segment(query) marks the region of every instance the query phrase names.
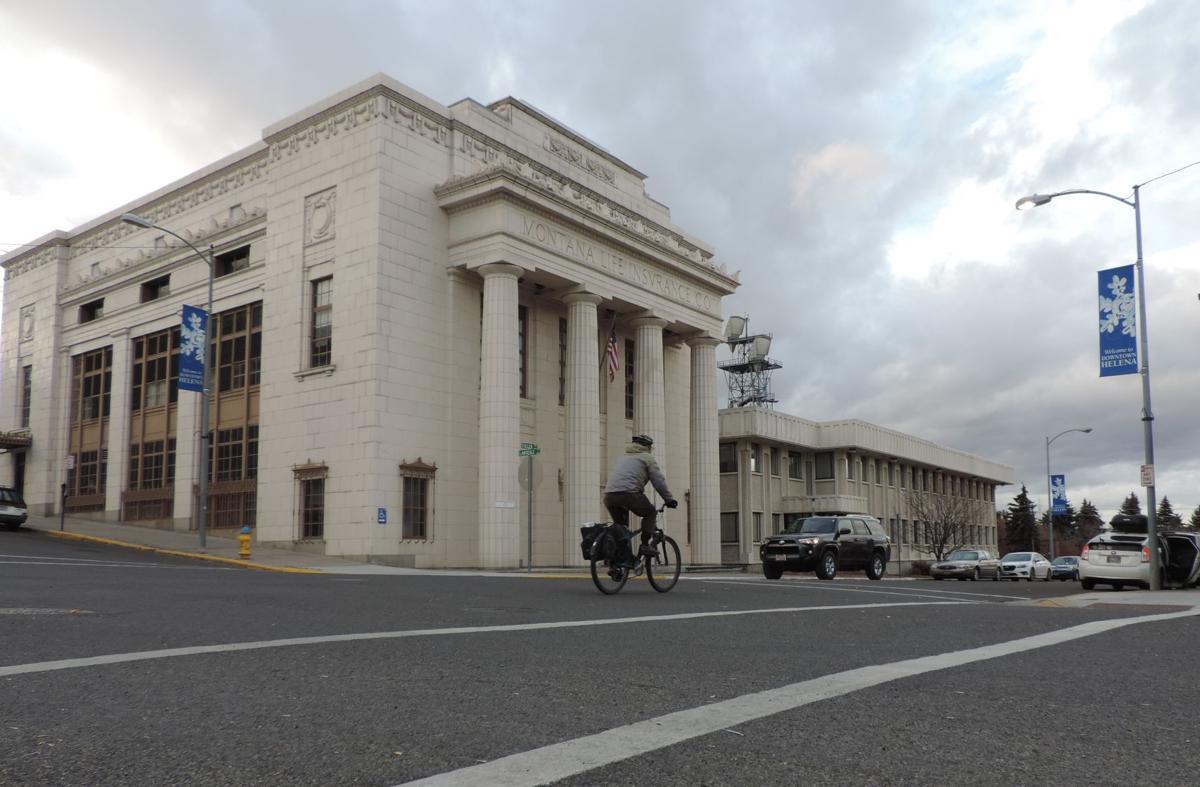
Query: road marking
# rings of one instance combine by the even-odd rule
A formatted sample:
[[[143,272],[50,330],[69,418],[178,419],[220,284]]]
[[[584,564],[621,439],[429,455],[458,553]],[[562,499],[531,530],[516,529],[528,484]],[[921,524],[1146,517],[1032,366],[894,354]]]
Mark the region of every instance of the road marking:
[[[546,784],[650,752],[796,708],[896,680],[1056,645],[1136,624],[1200,615],[1200,607],[1183,612],[1093,622],[997,644],[845,671],[653,718],[491,761],[407,783],[432,787],[439,785],[494,787],[501,785]]]
[[[220,566],[177,566],[165,564],[141,563],[129,563],[117,562],[109,563],[97,561],[81,562],[53,562],[40,560],[34,559],[21,561],[15,560],[6,560],[0,561],[0,565],[31,565],[57,568],[62,567],[107,568],[133,568],[206,571],[233,571],[233,568]]]
[[[945,599],[945,595],[960,595],[971,596],[975,598],[1001,598],[1009,600],[1029,600],[1026,596],[999,596],[992,594],[974,594],[965,592],[958,594],[952,591],[936,591],[914,592],[903,590],[879,590],[863,587],[850,587],[833,585],[826,582],[820,584],[799,582],[780,583],[764,581],[756,583],[750,583],[738,580],[716,579],[704,579],[705,583],[730,584],[743,586],[751,584],[755,587],[768,587],[787,590],[806,589],[812,589],[855,593],[862,593],[899,596],[911,598],[926,598]],[[966,599],[952,599],[957,601]]]
[[[531,631],[654,622],[665,622],[720,617],[731,617],[753,615],[938,605],[958,605],[970,602],[938,601],[934,602],[904,602],[733,610],[590,620],[412,630],[319,636],[174,648],[12,665],[0,667],[0,677],[23,674],[206,654],[347,642],[488,633]]]

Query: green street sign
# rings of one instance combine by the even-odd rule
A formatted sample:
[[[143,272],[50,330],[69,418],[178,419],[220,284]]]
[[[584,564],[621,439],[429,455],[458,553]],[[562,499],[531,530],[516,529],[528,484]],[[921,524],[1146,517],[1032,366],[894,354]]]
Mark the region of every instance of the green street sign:
[[[535,450],[538,448],[537,444],[524,442],[519,445],[522,450]]]
[[[523,447],[519,452],[519,456],[528,456],[535,455],[540,453],[540,449],[535,445],[527,448]]]

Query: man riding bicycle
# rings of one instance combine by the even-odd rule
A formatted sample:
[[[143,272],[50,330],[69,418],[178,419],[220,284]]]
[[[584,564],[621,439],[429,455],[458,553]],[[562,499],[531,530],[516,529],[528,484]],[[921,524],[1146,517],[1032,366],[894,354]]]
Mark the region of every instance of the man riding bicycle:
[[[655,458],[651,453],[653,442],[651,437],[642,434],[633,436],[623,456],[616,461],[604,491],[604,504],[615,522],[625,527],[626,558],[632,561],[628,515],[632,513],[641,518],[641,546],[639,555],[654,555],[653,548],[649,541],[654,532],[657,510],[644,493],[645,484],[649,481],[664,500],[666,506],[672,509],[678,507],[678,502],[667,487],[666,480]]]

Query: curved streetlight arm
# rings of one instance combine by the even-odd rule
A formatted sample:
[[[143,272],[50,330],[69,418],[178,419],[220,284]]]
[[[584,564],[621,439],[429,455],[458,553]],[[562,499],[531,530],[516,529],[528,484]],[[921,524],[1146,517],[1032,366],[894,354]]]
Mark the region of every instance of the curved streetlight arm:
[[[1064,435],[1072,432],[1089,433],[1093,431],[1091,427],[1085,428],[1074,428],[1065,430],[1057,434],[1053,437],[1047,439],[1047,445],[1052,444],[1055,440]]]
[[[1056,197],[1075,194],[1089,194],[1103,196],[1120,202],[1131,208],[1135,207],[1135,201],[1106,192],[1087,189],[1069,189],[1045,195],[1035,194],[1017,201],[1018,210],[1026,206],[1021,203],[1033,206],[1039,206],[1048,202]]]
[[[1050,559],[1054,560],[1055,556],[1053,495],[1052,494],[1050,470],[1050,445],[1061,436],[1074,432],[1087,434],[1093,431],[1091,427],[1073,428],[1062,431],[1054,436],[1046,438],[1046,472],[1047,494],[1047,521],[1049,544]]]
[[[121,220],[132,225],[147,229],[155,229],[170,235],[178,239],[184,243],[201,257],[206,263],[210,262],[208,256],[185,238],[177,233],[134,214],[130,213],[126,213],[121,216]]]

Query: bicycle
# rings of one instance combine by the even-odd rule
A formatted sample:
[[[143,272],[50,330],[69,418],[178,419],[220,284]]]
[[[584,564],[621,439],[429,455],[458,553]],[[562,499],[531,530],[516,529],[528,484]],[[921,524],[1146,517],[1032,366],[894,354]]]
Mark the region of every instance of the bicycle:
[[[583,555],[590,561],[591,576],[596,587],[606,595],[616,594],[622,589],[631,575],[640,576],[643,569],[651,586],[660,593],[667,593],[677,584],[681,571],[681,554],[677,543],[657,525],[648,542],[654,549],[653,555],[632,556],[632,533],[626,535],[627,527],[618,523],[588,523],[581,526]],[[628,542],[628,547],[623,549],[622,542]],[[665,510],[664,506],[658,509],[658,514]]]

